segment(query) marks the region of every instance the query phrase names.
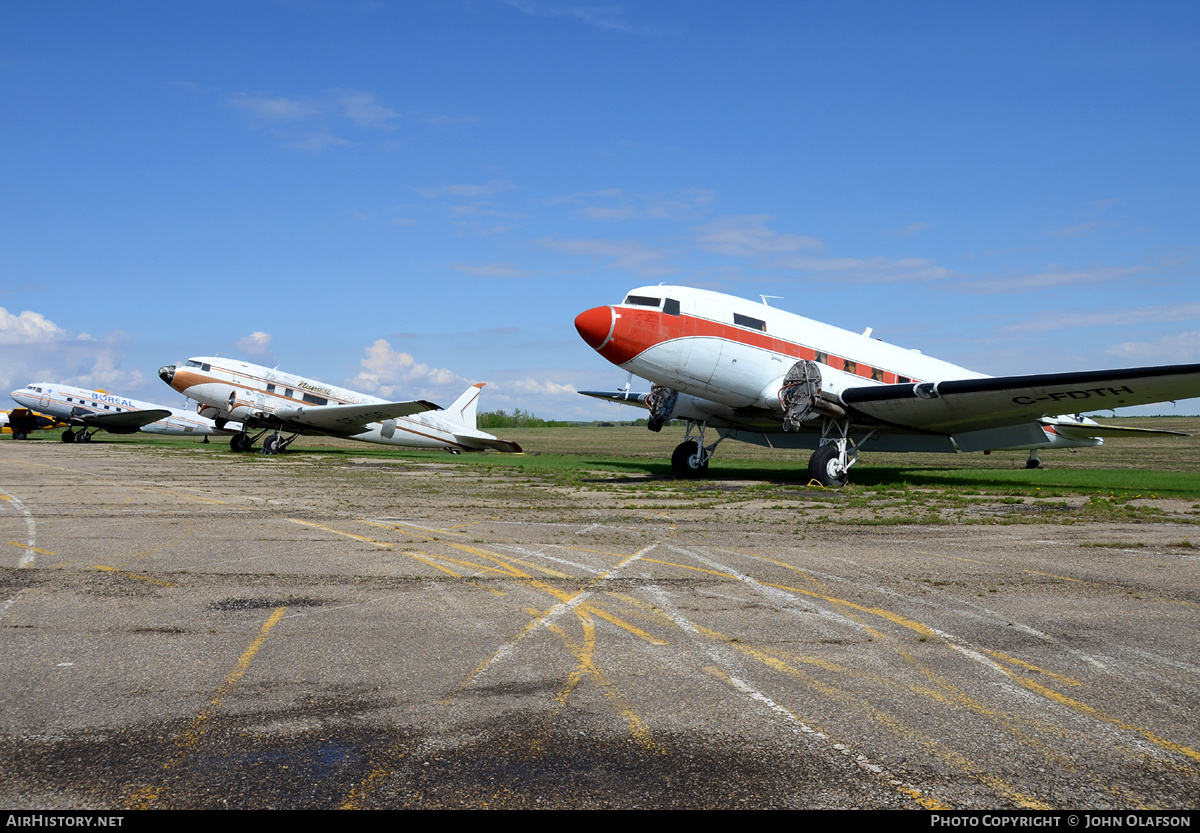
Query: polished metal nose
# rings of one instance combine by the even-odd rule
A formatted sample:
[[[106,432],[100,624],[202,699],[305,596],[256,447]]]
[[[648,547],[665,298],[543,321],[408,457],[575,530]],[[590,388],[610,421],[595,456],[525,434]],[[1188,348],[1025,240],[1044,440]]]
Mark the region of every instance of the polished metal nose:
[[[171,384],[176,370],[175,365],[167,365],[160,368],[158,372],[159,377],[167,384]]]

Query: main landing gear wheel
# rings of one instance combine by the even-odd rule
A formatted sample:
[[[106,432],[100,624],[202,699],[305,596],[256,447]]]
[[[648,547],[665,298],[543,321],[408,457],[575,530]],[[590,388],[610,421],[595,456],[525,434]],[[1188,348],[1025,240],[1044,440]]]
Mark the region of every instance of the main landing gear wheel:
[[[68,429],[63,432],[61,436],[62,442],[67,443],[73,443],[75,440],[75,435],[73,431]]]
[[[278,453],[282,453],[285,447],[281,437],[276,436],[272,436],[263,441],[262,452],[265,455],[273,455]]]
[[[27,434],[23,431],[17,431],[13,433],[14,440],[23,440],[27,439]]]
[[[708,460],[699,463],[699,455],[700,451],[698,443],[692,440],[687,440],[679,445],[673,452],[671,461],[673,471],[676,477],[687,479],[698,479],[706,476],[708,468]]]
[[[249,451],[252,446],[253,442],[245,433],[241,434],[236,434],[231,437],[230,444],[231,450],[235,452],[244,452]]]
[[[815,480],[823,486],[831,488],[843,487],[848,481],[848,472],[843,464],[837,443],[830,443],[817,449],[810,458],[809,467],[810,478]]]
[[[75,436],[75,443],[86,443],[91,441],[91,434],[84,430],[80,430]]]

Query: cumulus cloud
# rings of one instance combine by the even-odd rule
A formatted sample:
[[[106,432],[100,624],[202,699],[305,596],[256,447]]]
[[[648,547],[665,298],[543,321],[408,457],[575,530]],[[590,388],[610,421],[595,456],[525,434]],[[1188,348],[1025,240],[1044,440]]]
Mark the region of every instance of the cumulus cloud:
[[[0,307],[0,390],[10,390],[34,381],[41,381],[118,390],[142,387],[147,380],[140,370],[128,370],[120,367],[125,355],[121,345],[131,340],[127,334],[116,330],[101,340],[84,333],[72,337],[67,331],[39,313],[28,311],[15,315]]]
[[[396,351],[388,340],[378,339],[366,349],[366,357],[361,360],[359,374],[347,383],[348,387],[386,397],[403,396],[407,397],[437,395],[429,392],[437,389],[437,394],[444,394],[449,387],[465,386],[468,382],[452,370],[433,367],[427,364],[418,362],[409,353]]]
[[[273,353],[270,346],[273,336],[261,331],[255,331],[236,342],[236,347],[247,355],[260,359],[273,360]]]
[[[27,311],[14,315],[0,306],[0,344],[26,344],[41,343],[60,340],[66,338],[66,331],[59,327],[39,313]]]
[[[918,222],[899,229],[893,230],[891,233],[892,236],[902,239],[907,239],[921,232],[932,228],[931,224],[924,222]]]

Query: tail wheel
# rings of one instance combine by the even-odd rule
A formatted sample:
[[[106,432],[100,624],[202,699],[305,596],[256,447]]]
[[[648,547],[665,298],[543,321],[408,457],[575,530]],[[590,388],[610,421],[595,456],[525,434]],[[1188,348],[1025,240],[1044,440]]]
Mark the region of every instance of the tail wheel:
[[[706,476],[708,468],[708,459],[698,463],[699,447],[695,441],[689,440],[682,443],[674,450],[671,461],[674,474],[679,478],[688,479],[698,479]]]
[[[830,443],[817,449],[810,458],[809,467],[810,478],[815,480],[825,487],[836,488],[844,486],[848,481],[848,474],[836,443]]]

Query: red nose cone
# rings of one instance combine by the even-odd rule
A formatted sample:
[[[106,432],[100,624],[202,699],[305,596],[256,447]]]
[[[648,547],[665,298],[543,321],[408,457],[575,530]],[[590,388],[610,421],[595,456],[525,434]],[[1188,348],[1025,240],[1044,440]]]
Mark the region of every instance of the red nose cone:
[[[594,349],[598,349],[604,344],[611,334],[614,322],[613,311],[609,305],[590,309],[579,314],[575,320],[575,327],[585,342]]]

